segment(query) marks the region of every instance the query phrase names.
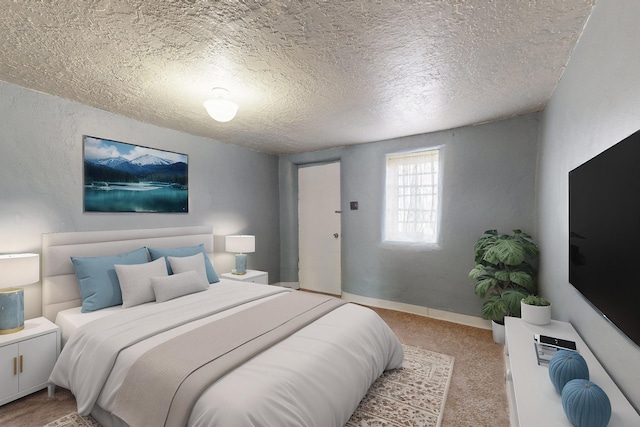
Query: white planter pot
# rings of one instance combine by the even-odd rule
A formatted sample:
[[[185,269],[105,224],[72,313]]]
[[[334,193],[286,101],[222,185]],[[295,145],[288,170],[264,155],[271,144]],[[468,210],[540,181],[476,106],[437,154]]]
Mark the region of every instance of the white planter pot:
[[[521,316],[522,320],[530,324],[539,325],[547,325],[551,320],[551,305],[547,306],[535,306],[526,304],[521,302]]]
[[[492,326],[493,338],[494,342],[501,344],[505,344],[505,328],[504,324],[500,324],[495,322],[496,321],[492,321]]]

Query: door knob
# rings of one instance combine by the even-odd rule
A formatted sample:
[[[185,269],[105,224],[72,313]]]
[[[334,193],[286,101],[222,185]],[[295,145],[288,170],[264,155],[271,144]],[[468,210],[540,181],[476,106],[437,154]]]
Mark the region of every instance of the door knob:
[[[339,234],[338,233],[334,233],[333,235],[335,239],[336,237],[336,240],[339,236]]]

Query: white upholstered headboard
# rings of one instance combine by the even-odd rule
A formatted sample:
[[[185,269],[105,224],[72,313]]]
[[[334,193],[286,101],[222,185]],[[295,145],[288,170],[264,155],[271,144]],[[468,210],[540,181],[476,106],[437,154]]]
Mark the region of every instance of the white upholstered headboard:
[[[54,322],[59,311],[81,305],[81,297],[77,280],[70,257],[75,256],[95,256],[114,255],[134,250],[144,246],[163,248],[190,246],[204,244],[207,253],[212,259],[213,251],[213,232],[211,226],[190,226],[185,227],[126,230],[75,232],[51,233],[43,234],[42,261],[42,312],[44,317]]]

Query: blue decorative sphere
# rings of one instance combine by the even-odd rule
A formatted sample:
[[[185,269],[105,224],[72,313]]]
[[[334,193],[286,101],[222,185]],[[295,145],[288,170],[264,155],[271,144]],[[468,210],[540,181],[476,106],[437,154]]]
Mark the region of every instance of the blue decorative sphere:
[[[589,379],[589,372],[587,364],[583,357],[578,352],[567,350],[558,350],[550,360],[548,370],[550,378],[557,392],[561,393],[563,388],[568,381],[575,379]]]
[[[611,417],[612,411],[609,399],[605,392],[596,384],[584,379],[575,379],[568,382],[564,387],[562,391],[562,403],[564,411],[568,418],[575,427],[606,427]]]

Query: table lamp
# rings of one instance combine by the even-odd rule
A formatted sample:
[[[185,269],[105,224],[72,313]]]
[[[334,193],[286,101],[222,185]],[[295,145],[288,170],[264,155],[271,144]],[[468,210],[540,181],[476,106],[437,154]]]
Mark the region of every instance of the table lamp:
[[[16,287],[31,284],[39,281],[40,277],[39,264],[39,254],[27,253],[25,254],[14,254],[0,255],[0,334],[10,334],[24,329],[24,290]]]
[[[241,275],[242,274],[246,274],[247,253],[251,253],[255,252],[255,236],[251,235],[231,235],[225,237],[225,247],[226,251],[236,253],[235,257],[236,263],[236,269],[232,273]]]

